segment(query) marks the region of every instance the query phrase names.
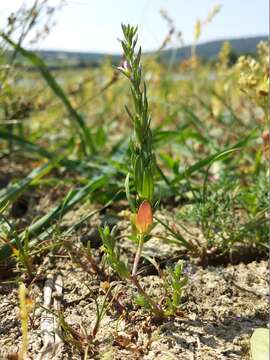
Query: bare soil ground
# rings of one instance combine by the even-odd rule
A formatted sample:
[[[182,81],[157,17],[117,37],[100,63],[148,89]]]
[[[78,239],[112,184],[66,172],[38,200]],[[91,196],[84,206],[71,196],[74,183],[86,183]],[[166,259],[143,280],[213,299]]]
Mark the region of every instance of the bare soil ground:
[[[268,262],[264,260],[251,261],[247,264],[242,263],[202,267],[195,260],[185,257],[189,280],[184,297],[184,305],[182,311],[176,316],[160,323],[130,300],[134,297],[135,289],[129,284],[110,278],[110,284],[114,287],[112,293],[115,298],[102,320],[97,336],[92,342],[91,337],[96,317],[95,299],[99,304],[104,300],[106,283],[102,278],[87,271],[89,265],[86,261],[83,268],[64,252],[53,255],[47,255],[37,261],[38,275],[31,284],[26,281],[33,304],[33,309],[29,321],[28,346],[28,359],[46,359],[41,352],[44,338],[41,329],[41,319],[44,313],[42,306],[44,286],[46,280],[50,274],[61,274],[63,281],[63,296],[61,300],[61,311],[63,316],[81,347],[72,346],[72,340],[60,342],[56,354],[46,358],[53,359],[133,359],[180,359],[184,360],[195,359],[249,359],[249,338],[256,327],[266,327],[268,320]],[[11,274],[1,269],[1,274],[8,276],[0,285],[0,359],[16,359],[22,342],[18,295],[18,286]],[[51,190],[41,189],[31,194],[26,213],[19,219],[22,228],[37,216],[46,213],[58,199],[63,196],[63,187]],[[146,243],[143,253],[155,257],[160,264],[165,260],[170,260],[181,255],[177,246],[168,245],[156,238]],[[162,281],[146,260],[142,265],[146,265],[140,277],[141,283],[150,295],[159,299],[163,297]],[[129,223],[122,218],[119,225],[122,237],[119,242],[122,255],[132,264],[135,248],[131,241],[126,239]],[[77,237],[69,240],[75,243],[83,243],[90,238],[93,245],[96,235],[96,231],[93,226],[101,221],[98,215],[85,226]],[[62,225],[73,223],[84,213],[90,210],[89,204],[72,211],[67,215]],[[96,248],[94,252],[97,259],[101,259],[100,251]],[[28,171],[22,166],[19,176]],[[161,230],[157,226],[153,232],[157,233]],[[98,242],[95,247],[100,247]]]
[[[268,318],[268,265],[266,261],[224,267],[210,267],[203,269],[190,263],[190,279],[185,298],[186,304],[183,309],[183,316],[172,318],[162,323],[157,323],[144,311],[131,304],[130,295],[135,290],[128,286],[123,284],[118,287],[118,303],[124,306],[120,309],[116,305],[107,312],[103,319],[93,347],[93,352],[89,351],[87,358],[92,359],[224,359],[249,359],[249,338],[254,328],[266,326]],[[68,259],[57,259],[51,269],[47,269],[42,275],[42,279],[30,286],[30,296],[36,304],[36,309],[31,318],[29,334],[29,359],[38,359],[42,344],[42,337],[40,327],[40,321],[42,310],[38,304],[42,302],[43,295],[44,279],[49,272],[62,273],[64,281],[64,293],[61,307],[66,321],[75,331],[82,333],[83,328],[90,334],[94,324],[96,315],[93,297],[100,301],[105,297],[98,279],[75,267],[73,262]],[[21,340],[18,301],[18,289],[16,285],[2,285],[0,299],[0,346],[2,359],[7,359],[11,354],[19,351]],[[152,296],[160,295],[161,290],[160,277],[153,275],[142,277],[142,283]],[[56,359],[82,359],[82,355],[77,349],[63,343]]]

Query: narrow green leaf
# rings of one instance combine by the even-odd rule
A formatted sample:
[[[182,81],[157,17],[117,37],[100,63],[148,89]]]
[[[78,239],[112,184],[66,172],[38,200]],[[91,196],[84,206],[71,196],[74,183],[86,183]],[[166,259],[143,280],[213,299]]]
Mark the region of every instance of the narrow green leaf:
[[[17,51],[31,62],[40,72],[44,79],[55,94],[62,102],[66,108],[71,118],[79,129],[82,141],[85,146],[89,148],[91,153],[95,153],[95,148],[94,144],[90,130],[86,125],[81,115],[75,110],[62,88],[59,84],[54,78],[51,74],[47,66],[43,60],[37,55],[32,52],[25,49],[11,40],[5,33],[1,33],[1,37],[15,50]]]
[[[12,202],[30,185],[37,181],[41,178],[47,174],[57,165],[60,160],[59,156],[58,158],[48,162],[45,164],[31,171],[25,178],[20,180],[17,182],[10,185],[6,188],[2,189],[0,192],[0,208],[7,202]]]
[[[35,244],[39,241],[38,235],[45,231],[54,223],[59,220],[78,203],[95,191],[106,185],[109,179],[105,176],[102,176],[98,178],[90,181],[87,185],[80,189],[68,193],[67,197],[56,207],[47,214],[40,218],[25,231],[20,234],[19,237],[21,241],[24,241],[26,235],[28,236],[29,240],[33,239],[29,244],[29,246],[33,246]],[[0,249],[0,262],[12,254],[11,245],[15,245],[15,239],[10,240],[10,245],[7,244],[3,245]]]
[[[130,186],[129,181],[130,173],[128,173],[126,177],[125,184],[125,190],[127,199],[131,208],[132,212],[135,212],[135,206],[133,201],[131,197],[130,190]]]
[[[219,151],[212,155],[208,156],[192,165],[185,170],[180,173],[179,174],[173,181],[173,183],[176,183],[182,180],[187,178],[200,169],[222,159],[227,156],[238,150],[245,145],[251,138],[253,134],[254,136],[254,131],[252,131],[248,136],[233,146],[227,149]]]

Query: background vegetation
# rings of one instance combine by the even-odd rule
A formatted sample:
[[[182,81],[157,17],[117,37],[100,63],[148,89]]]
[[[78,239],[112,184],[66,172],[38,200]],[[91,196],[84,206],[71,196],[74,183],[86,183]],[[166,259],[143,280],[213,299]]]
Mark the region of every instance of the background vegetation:
[[[46,6],[46,2],[36,2],[33,8],[23,10],[9,17],[9,28],[1,32],[0,77],[1,86],[0,95],[0,256],[2,281],[30,283],[36,278],[43,260],[49,254],[68,254],[73,261],[83,266],[83,259],[87,259],[89,268],[103,279],[121,272],[117,266],[131,267],[127,258],[115,265],[114,250],[118,243],[108,229],[99,236],[99,255],[93,254],[93,239],[87,243],[81,240],[89,231],[89,221],[96,216],[112,228],[108,219],[116,219],[116,224],[129,218],[131,212],[136,213],[142,198],[149,198],[142,193],[136,198],[137,190],[131,155],[133,151],[129,140],[134,130],[124,105],[133,110],[134,99],[128,89],[130,84],[113,64],[118,64],[122,70],[124,59],[89,56],[86,60],[77,54],[59,62],[55,53],[32,53],[24,47],[24,40],[35,33],[33,41],[38,41],[48,30],[55,9]],[[260,39],[208,44],[196,46],[201,30],[195,33],[193,46],[175,51],[165,50],[176,31],[171,29],[169,21],[168,35],[156,53],[142,54],[143,77],[147,86],[148,107],[151,114],[151,145],[155,154],[156,168],[152,176],[155,182],[154,193],[150,200],[157,211],[154,221],[162,227],[160,242],[177,244],[182,255],[195,260],[202,265],[246,262],[266,257],[269,227],[268,179],[267,172],[269,155],[268,110],[268,45]],[[100,259],[107,248],[113,258],[108,269]],[[178,267],[167,282],[167,290],[173,288],[176,274],[181,275]],[[136,199],[130,212],[127,197]],[[174,314],[178,301],[169,303]],[[89,66],[88,61],[99,62],[99,67]],[[138,298],[138,303],[147,308],[147,303]],[[253,54],[240,56],[238,51]],[[256,42],[258,52],[252,53]],[[129,184],[125,183],[129,173]]]

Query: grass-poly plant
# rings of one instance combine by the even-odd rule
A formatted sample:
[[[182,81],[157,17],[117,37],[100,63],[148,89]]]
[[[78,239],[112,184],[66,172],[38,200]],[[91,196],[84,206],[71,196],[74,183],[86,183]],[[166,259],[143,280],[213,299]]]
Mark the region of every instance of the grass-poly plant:
[[[115,247],[115,228],[110,232],[108,226],[100,230],[107,261],[110,266],[123,278],[129,279],[133,285],[137,288],[139,295],[139,303],[152,311],[157,317],[162,318],[175,312],[181,301],[181,293],[182,289],[186,284],[186,278],[180,279],[182,274],[182,265],[177,265],[174,270],[169,269],[170,281],[166,284],[172,288],[172,299],[170,299],[169,292],[165,292],[168,296],[167,302],[168,312],[164,309],[151,298],[144,290],[139,281],[137,274],[138,266],[142,253],[144,243],[150,239],[153,226],[153,214],[155,194],[154,195],[156,168],[156,161],[152,141],[151,122],[151,118],[149,113],[146,86],[142,76],[141,53],[141,47],[136,54],[137,36],[137,27],[122,25],[124,38],[121,42],[124,53],[124,59],[121,66],[117,68],[130,80],[130,85],[134,107],[133,111],[126,106],[127,113],[132,121],[134,128],[134,133],[130,141],[130,149],[131,167],[134,191],[133,198],[130,191],[130,173],[128,173],[125,184],[127,197],[133,212],[131,219],[134,235],[137,245],[137,250],[134,259],[132,273],[129,272],[126,265],[121,261]]]
[[[137,204],[139,205],[137,213],[133,215],[132,220],[134,227],[136,230],[137,250],[134,261],[131,277],[133,283],[141,294],[150,305],[153,311],[159,316],[163,315],[162,311],[155,302],[148,297],[139,283],[137,276],[137,269],[143,248],[143,244],[149,236],[153,223],[153,209],[156,162],[152,144],[151,119],[148,107],[147,91],[146,84],[143,80],[141,60],[141,46],[136,53],[136,47],[138,39],[137,32],[137,27],[122,25],[122,29],[124,38],[121,42],[124,54],[124,59],[122,65],[118,69],[129,79],[134,109],[130,110],[126,105],[126,110],[133,124],[134,130],[134,134],[130,141],[131,165],[135,194],[135,201],[131,198],[129,188],[129,173],[126,182],[127,196],[133,210],[137,208]]]

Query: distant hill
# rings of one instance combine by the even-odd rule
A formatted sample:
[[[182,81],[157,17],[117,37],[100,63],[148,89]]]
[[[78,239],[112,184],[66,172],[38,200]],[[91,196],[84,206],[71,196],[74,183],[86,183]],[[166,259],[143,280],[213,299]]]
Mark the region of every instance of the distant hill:
[[[52,65],[59,66],[64,65],[73,67],[96,66],[100,65],[105,58],[110,57],[114,64],[118,64],[121,58],[121,55],[113,55],[102,53],[95,53],[79,52],[55,50],[42,50],[35,52],[44,59],[49,66],[54,66]]]
[[[37,52],[48,64],[51,67],[59,68],[63,66],[74,67],[97,66],[107,57],[109,56],[114,64],[118,64],[121,57],[120,55],[114,55],[98,53],[75,52],[48,50],[42,50]],[[261,41],[268,41],[268,36],[259,36],[257,37],[253,37],[233,39],[225,39],[208,42],[197,45],[196,50],[197,55],[201,58],[207,60],[215,58],[218,54],[225,40],[230,42],[233,51],[236,56],[243,54],[255,54],[257,44]],[[174,52],[174,61],[181,61],[190,57],[191,51],[191,46],[186,46],[176,49],[163,50],[160,55],[160,60],[167,62],[171,57],[172,52]]]
[[[207,60],[217,57],[223,44],[226,40],[230,42],[231,47],[234,54],[238,56],[244,54],[255,54],[257,45],[261,41],[268,41],[268,36],[259,36],[257,37],[242,38],[234,39],[230,39],[218,40],[204,43],[197,45],[196,50],[196,54],[201,58]],[[191,53],[191,46],[184,46],[184,47],[177,49],[175,53],[175,61],[179,61],[184,60],[190,57]],[[165,60],[171,58],[172,49],[168,50],[164,50],[162,53],[161,58]]]

